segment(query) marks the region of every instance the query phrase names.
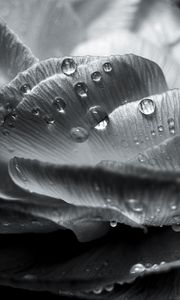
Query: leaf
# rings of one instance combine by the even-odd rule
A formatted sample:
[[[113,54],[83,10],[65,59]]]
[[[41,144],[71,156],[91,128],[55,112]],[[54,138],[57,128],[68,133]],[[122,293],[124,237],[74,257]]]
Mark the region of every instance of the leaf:
[[[33,55],[30,50],[30,49],[25,46],[17,37],[14,33],[14,32],[9,29],[6,24],[1,21],[0,24],[0,59],[1,73],[1,77],[0,81],[1,85],[13,79],[17,74],[17,73],[25,70],[31,66],[36,62],[38,61]]]
[[[13,156],[18,156],[29,157],[51,162],[64,163],[93,163],[99,162],[98,154],[102,154],[102,146],[103,147],[101,135],[104,138],[108,131],[97,131],[92,128],[108,117],[109,113],[112,113],[112,128],[110,124],[110,135],[112,130],[114,136],[115,129],[113,124],[116,113],[112,111],[121,104],[120,112],[124,114],[124,110],[129,109],[136,111],[136,104],[128,105],[121,105],[149,95],[149,94],[160,93],[167,88],[162,72],[157,65],[149,61],[133,55],[127,55],[125,56],[103,57],[77,58],[74,62],[78,69],[70,76],[61,72],[50,77],[47,73],[47,79],[42,81],[33,88],[32,91],[25,94],[23,99],[16,108],[16,115],[6,119],[1,127],[2,133],[6,130],[6,134],[1,136],[1,157],[7,160]],[[76,140],[77,127],[81,127],[83,137],[81,141],[88,135],[86,131],[91,131],[89,141],[82,143],[77,143]],[[103,71],[103,63],[110,63],[110,72]],[[94,157],[91,156],[92,146],[97,153]],[[99,76],[100,72],[100,81],[91,77],[93,76]],[[82,157],[82,152],[87,151],[87,157]],[[130,117],[125,115],[128,124]],[[35,69],[28,71],[32,75]],[[100,153],[98,149],[98,144],[101,146]],[[65,62],[60,59],[60,64]],[[59,98],[60,104],[56,102]],[[120,126],[124,125],[124,121]]]

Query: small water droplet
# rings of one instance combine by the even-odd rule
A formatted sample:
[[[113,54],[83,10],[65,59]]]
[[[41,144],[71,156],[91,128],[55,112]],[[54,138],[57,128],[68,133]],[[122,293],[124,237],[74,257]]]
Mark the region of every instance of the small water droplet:
[[[105,287],[105,291],[110,292],[112,292],[114,288],[114,285],[108,285]]]
[[[101,294],[103,290],[103,287],[98,287],[94,289],[93,292],[95,294]]]
[[[180,224],[173,224],[172,226],[172,230],[176,232],[180,232]]]
[[[55,107],[58,112],[63,113],[65,112],[66,103],[62,98],[58,97],[56,97],[53,102],[54,107]]]
[[[168,121],[168,125],[170,134],[174,134],[175,132],[175,123],[173,118],[169,118]]]
[[[75,73],[75,72],[77,68],[77,66],[74,60],[75,59],[69,58],[67,58],[63,60],[61,65],[61,69],[64,74],[69,76]]]
[[[164,129],[162,125],[160,125],[158,126],[158,130],[161,134],[164,130]]]
[[[46,123],[50,125],[50,124],[54,124],[55,121],[53,116],[51,115],[46,115],[45,114],[44,119],[46,122]]]
[[[88,94],[88,89],[87,85],[83,82],[77,82],[79,83],[75,84],[74,89],[78,97],[80,97],[82,99],[87,98]]]
[[[145,115],[150,115],[154,113],[156,107],[155,102],[151,99],[150,99],[146,98],[148,99],[143,99],[139,102],[138,107],[141,113]]]
[[[144,163],[146,160],[147,159],[145,155],[141,153],[139,153],[138,158],[139,162]]]
[[[34,107],[34,109],[33,107],[31,111],[34,116],[38,116],[40,113],[40,108],[36,107]]]
[[[99,106],[94,106],[89,109],[87,115],[89,122],[91,126],[98,130],[103,130],[107,127],[109,120],[108,115],[104,109]]]
[[[100,72],[96,71],[97,72],[93,72],[91,75],[92,80],[97,83],[101,81],[102,77]]]
[[[31,90],[31,88],[29,84],[25,84],[21,86],[20,89],[20,90],[22,94],[26,94],[30,92]]]
[[[154,130],[152,130],[151,133],[152,136],[154,137],[156,134]]]
[[[152,267],[152,264],[150,263],[146,263],[145,266],[146,269],[148,269]]]
[[[172,202],[170,205],[171,210],[173,210],[173,211],[177,209],[177,206],[175,202]]]
[[[75,142],[80,143],[84,142],[88,139],[89,135],[88,131],[85,129],[81,127],[76,127],[72,128],[70,133],[72,138]]]
[[[111,221],[110,222],[110,226],[114,228],[115,227],[117,226],[117,221],[113,221],[115,220]]]
[[[144,208],[144,206],[139,200],[135,199],[129,199],[126,201],[129,208],[133,211],[139,213],[143,212]]]
[[[109,62],[107,62],[103,64],[103,68],[104,72],[109,73],[111,72],[113,68],[112,67],[111,63]]]
[[[133,265],[130,270],[130,274],[134,274],[137,275],[142,274],[145,270],[145,266],[142,264],[138,263],[138,264]]]

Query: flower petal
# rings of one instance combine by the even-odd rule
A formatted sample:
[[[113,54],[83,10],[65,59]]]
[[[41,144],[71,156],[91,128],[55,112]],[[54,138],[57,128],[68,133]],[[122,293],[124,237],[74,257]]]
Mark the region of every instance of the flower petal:
[[[30,50],[30,49],[25,46],[16,36],[13,31],[12,31],[8,28],[6,24],[1,21],[0,24],[0,59],[1,73],[2,79],[1,77],[0,83],[3,84],[8,81],[12,80],[17,74],[17,73],[25,70],[38,61],[33,55]]]
[[[152,62],[136,56],[130,55],[123,56],[80,58],[76,60],[70,60],[75,68],[71,77],[62,72],[50,77],[36,85],[31,92],[27,93],[23,99],[16,108],[16,115],[6,119],[1,127],[2,133],[6,130],[4,135],[1,136],[1,155],[4,159],[8,159],[13,156],[19,156],[35,158],[46,161],[54,162],[79,163],[86,163],[88,156],[89,163],[98,162],[106,158],[92,157],[90,148],[101,146],[99,155],[101,156],[104,139],[108,132],[114,135],[118,123],[115,118],[131,109],[140,120],[141,126],[144,119],[136,112],[137,108],[137,104],[133,103],[128,106],[122,104],[136,100],[154,93],[160,93],[167,89],[166,84],[162,73],[158,66]],[[111,111],[112,113],[112,125],[108,131],[92,129],[105,120],[102,126],[106,125],[106,119]],[[123,119],[126,118],[126,125],[132,116],[125,113]],[[112,111],[121,104],[120,110],[112,112]],[[87,151],[87,156],[83,158],[82,151]],[[66,60],[61,60],[61,64],[62,70]],[[121,122],[120,126],[124,126],[124,122]],[[90,136],[89,141],[86,141],[89,134]],[[123,135],[127,133],[123,130]],[[106,156],[106,151],[102,154]],[[111,125],[111,115],[110,120]]]
[[[79,220],[83,218],[90,220],[113,221],[122,223],[137,227],[141,227],[144,225],[157,226],[177,224],[180,218],[180,204],[178,200],[178,196],[180,188],[179,183],[180,172],[159,172],[155,170],[148,170],[138,167],[125,167],[119,170],[98,167],[92,168],[86,168],[50,165],[34,161],[14,158],[9,167],[11,177],[16,184],[27,191],[31,191],[35,193],[57,199],[58,206],[58,199],[62,199],[69,204],[75,206],[75,211],[73,215],[78,217],[73,218]],[[52,215],[51,219],[59,224],[62,217],[60,213],[60,217],[56,216],[56,221]],[[71,212],[72,207],[68,212],[71,219]],[[63,220],[65,223],[65,216]]]

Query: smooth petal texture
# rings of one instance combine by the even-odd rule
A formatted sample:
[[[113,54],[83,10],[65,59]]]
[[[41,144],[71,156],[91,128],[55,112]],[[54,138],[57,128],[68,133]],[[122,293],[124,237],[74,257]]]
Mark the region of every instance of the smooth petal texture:
[[[85,214],[82,218],[92,220],[114,221],[134,226],[142,227],[144,225],[157,226],[178,224],[180,217],[180,203],[178,198],[178,194],[180,189],[179,182],[180,173],[166,173],[140,168],[127,167],[118,170],[105,168],[83,168],[49,165],[33,161],[15,158],[11,163],[9,168],[10,174],[15,183],[22,188],[41,195],[45,195],[57,199],[62,199],[67,203],[75,206],[77,211],[79,206],[80,210],[77,220],[80,219],[81,207],[84,207]],[[57,222],[60,223],[57,216]]]
[[[97,132],[92,128],[106,118],[112,112],[112,126],[109,126],[110,130],[110,134],[116,135],[115,129],[116,125],[116,115],[120,113],[111,111],[120,105],[123,115],[126,108],[136,112],[137,103],[130,106],[122,105],[124,104],[146,96],[164,91],[167,87],[162,73],[156,64],[142,58],[131,55],[117,56],[97,58],[93,57],[81,59],[77,59],[77,69],[72,76],[67,76],[63,72],[50,77],[36,85],[31,92],[27,93],[23,99],[16,108],[16,115],[13,119],[12,125],[7,118],[1,128],[3,134],[4,128],[9,134],[1,135],[1,155],[4,159],[8,159],[13,156],[18,156],[29,157],[51,162],[64,163],[75,163],[82,164],[87,162],[92,163],[97,163],[103,159],[107,159],[105,151],[102,156],[102,148],[99,153],[98,145],[103,148],[102,138],[105,143],[109,141],[104,139],[108,131]],[[89,141],[82,143],[77,143],[71,135],[71,129],[79,127],[83,127],[83,134],[90,130],[90,136]],[[54,103],[56,97],[63,100],[65,104],[65,109],[59,111]],[[110,62],[112,68],[111,72],[105,72],[102,65]],[[93,114],[91,110],[87,116],[88,110],[95,106],[101,106],[99,112]],[[100,82],[93,79],[94,73],[100,75]],[[125,113],[124,117],[127,118],[127,125],[131,116],[127,116]],[[83,158],[82,152],[86,151],[87,156]],[[112,146],[110,143],[106,150],[107,152]],[[97,152],[94,157],[92,147]],[[124,122],[121,122],[121,126],[124,126]],[[126,133],[127,132],[123,132],[123,137]],[[110,117],[110,123],[111,125],[111,114]],[[139,119],[139,112],[137,116]]]
[[[85,299],[124,299],[125,296],[131,299],[153,299],[156,295],[156,299],[163,299],[167,300],[166,296],[172,296],[179,295],[179,271],[175,270],[168,274],[160,275],[159,272],[167,271],[171,268],[177,268],[179,265],[179,240],[176,233],[167,228],[166,229],[152,230],[146,235],[136,230],[132,230],[123,227],[116,229],[104,238],[94,243],[79,244],[72,237],[70,233],[65,235],[68,239],[68,243],[57,243],[65,238],[64,232],[53,234],[33,236],[9,237],[1,237],[3,244],[0,250],[0,284],[40,291],[50,291],[57,294],[69,296],[75,295]],[[130,271],[133,265],[139,263],[144,264],[146,270],[140,274],[131,274]],[[108,284],[115,284],[113,292],[104,291],[99,295],[95,295],[91,291],[101,287],[105,288]],[[119,285],[114,283],[120,282],[124,283],[129,282],[140,276],[149,275],[154,273],[154,277],[140,278],[133,282],[127,285]],[[162,285],[161,278],[167,279],[167,275],[169,279],[166,284]],[[166,263],[159,265],[163,261]],[[155,277],[157,281],[155,285]],[[149,284],[153,281],[153,285]],[[154,269],[151,267],[155,265]]]
[[[58,0],[28,0],[30,1],[19,0],[15,1],[11,0],[6,1],[2,0],[0,2],[0,15],[7,23],[32,50],[40,59],[59,56],[63,54],[65,55],[69,54],[71,50],[77,43],[81,41],[84,35],[80,20],[71,7],[67,0]]]
[[[9,29],[5,23],[1,20],[0,25],[0,74],[1,78],[0,79],[0,83],[1,85],[6,83],[13,79],[17,74],[19,72],[21,72],[25,70],[38,61],[33,55],[30,50],[30,49],[25,46],[17,37],[14,32]]]

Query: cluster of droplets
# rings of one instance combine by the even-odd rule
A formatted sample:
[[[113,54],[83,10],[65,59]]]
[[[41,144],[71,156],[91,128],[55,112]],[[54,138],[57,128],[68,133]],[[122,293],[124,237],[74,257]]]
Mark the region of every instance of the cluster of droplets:
[[[137,277],[140,276],[141,276],[146,273],[149,273],[154,271],[158,272],[159,270],[159,272],[165,267],[166,263],[163,261],[161,262],[159,263],[161,264],[152,264],[148,263],[146,264],[138,263],[133,265],[130,270],[130,274]]]

